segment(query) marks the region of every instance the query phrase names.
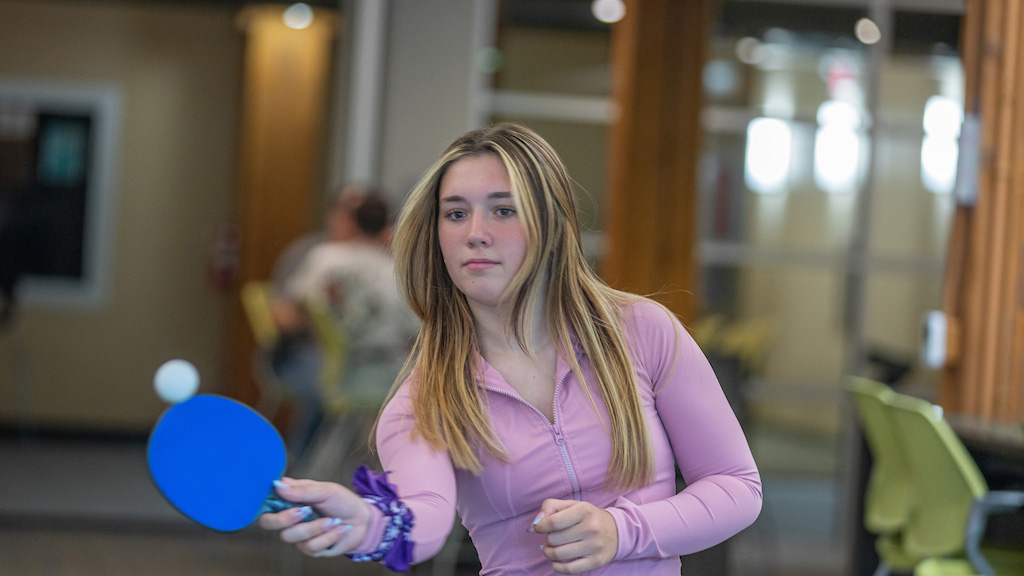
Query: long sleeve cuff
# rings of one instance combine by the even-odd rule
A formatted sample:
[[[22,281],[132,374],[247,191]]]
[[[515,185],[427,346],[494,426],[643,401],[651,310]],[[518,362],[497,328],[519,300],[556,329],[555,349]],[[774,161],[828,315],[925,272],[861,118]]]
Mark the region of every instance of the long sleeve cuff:
[[[387,481],[387,471],[377,474],[360,465],[355,474],[353,480],[354,491],[363,497],[364,501],[377,508],[384,524],[377,548],[367,553],[354,552],[346,554],[355,561],[379,561],[393,571],[402,572],[409,570],[413,555],[413,543],[408,537],[415,521],[414,516],[407,506],[398,497],[396,488]],[[374,522],[371,516],[371,527]]]
[[[373,505],[367,504],[370,509],[371,516],[364,536],[357,548],[350,552],[354,554],[368,554],[374,552],[380,545],[387,522],[387,520],[379,509]]]

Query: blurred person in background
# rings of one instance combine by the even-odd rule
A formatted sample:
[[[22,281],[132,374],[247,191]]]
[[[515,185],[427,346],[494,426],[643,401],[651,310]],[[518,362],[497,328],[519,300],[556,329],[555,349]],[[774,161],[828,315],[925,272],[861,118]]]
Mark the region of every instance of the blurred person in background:
[[[300,335],[315,346],[317,339],[308,313],[314,309],[326,312],[331,327],[346,345],[341,371],[336,382],[322,382],[326,390],[314,385],[308,402],[313,405],[315,396],[322,402],[324,394],[334,393],[376,413],[403,365],[419,322],[401,299],[395,286],[393,258],[389,249],[390,222],[388,205],[379,194],[363,189],[344,190],[330,215],[330,238],[310,248],[285,282],[280,294],[274,301],[274,315],[282,333]],[[323,415],[323,406],[318,404],[315,411],[296,433],[301,446],[306,447]],[[304,376],[319,378],[319,371]]]

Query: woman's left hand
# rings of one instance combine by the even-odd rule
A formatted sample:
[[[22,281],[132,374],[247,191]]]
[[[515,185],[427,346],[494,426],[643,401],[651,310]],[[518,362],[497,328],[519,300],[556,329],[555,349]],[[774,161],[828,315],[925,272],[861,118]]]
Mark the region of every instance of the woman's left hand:
[[[586,502],[547,499],[542,504],[540,518],[532,527],[535,532],[547,535],[547,543],[543,547],[543,554],[550,560],[555,571],[564,574],[576,574],[597,569],[609,563],[616,555],[618,544],[617,529],[612,515],[606,511]]]

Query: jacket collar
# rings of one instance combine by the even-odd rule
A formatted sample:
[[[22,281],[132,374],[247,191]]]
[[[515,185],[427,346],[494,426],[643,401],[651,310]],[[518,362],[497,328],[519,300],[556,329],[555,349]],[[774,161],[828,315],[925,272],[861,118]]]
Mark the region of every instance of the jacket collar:
[[[474,379],[478,387],[487,387],[518,395],[516,391],[506,382],[504,378],[479,352],[474,351],[475,359],[479,368],[475,371]],[[581,363],[586,355],[578,336],[573,327],[569,326],[569,335],[572,348],[577,362]],[[572,369],[561,353],[557,355],[556,370],[556,378],[559,378],[566,372]]]

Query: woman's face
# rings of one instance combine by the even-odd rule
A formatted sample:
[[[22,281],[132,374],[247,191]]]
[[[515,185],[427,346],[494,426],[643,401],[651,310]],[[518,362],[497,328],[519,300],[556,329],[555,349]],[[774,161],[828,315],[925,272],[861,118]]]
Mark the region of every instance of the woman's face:
[[[497,308],[502,293],[524,261],[527,248],[526,232],[516,208],[507,171],[496,155],[486,155],[465,157],[449,166],[440,182],[439,197],[438,236],[447,271],[455,285],[465,296],[474,310],[484,307]]]

